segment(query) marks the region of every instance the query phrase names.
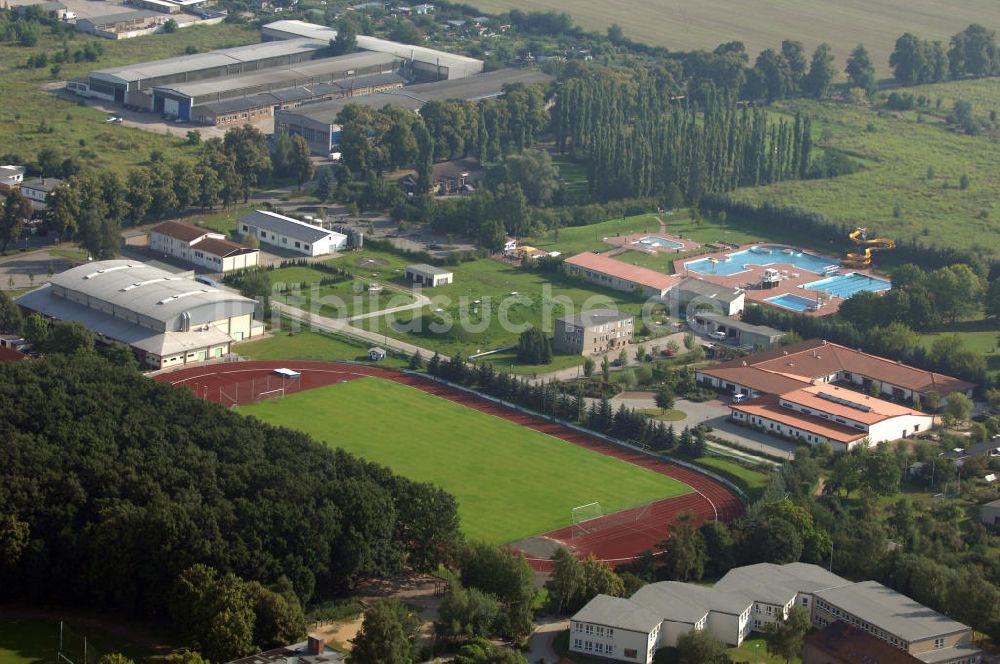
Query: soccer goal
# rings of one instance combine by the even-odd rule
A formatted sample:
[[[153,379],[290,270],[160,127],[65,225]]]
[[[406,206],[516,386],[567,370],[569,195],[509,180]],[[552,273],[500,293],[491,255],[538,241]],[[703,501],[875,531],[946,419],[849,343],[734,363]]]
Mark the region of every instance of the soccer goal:
[[[593,502],[572,508],[571,512],[572,528],[572,536],[575,538],[590,532],[587,526],[588,523],[603,516],[604,514],[600,502]]]

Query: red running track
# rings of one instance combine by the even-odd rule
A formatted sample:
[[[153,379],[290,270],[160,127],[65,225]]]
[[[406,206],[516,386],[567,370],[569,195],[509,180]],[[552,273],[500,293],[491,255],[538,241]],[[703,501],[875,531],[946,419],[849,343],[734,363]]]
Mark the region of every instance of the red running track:
[[[441,384],[426,378],[374,366],[329,362],[283,360],[279,361],[250,361],[189,367],[158,374],[155,380],[191,389],[197,396],[228,405],[234,405],[233,397],[238,396],[237,404],[257,401],[260,394],[283,382],[287,391],[301,391],[363,377],[375,377],[394,381],[481,411],[673,478],[691,487],[694,492],[588,521],[583,528],[570,526],[541,535],[576,550],[580,556],[593,555],[610,563],[624,562],[657,545],[666,538],[668,526],[683,512],[692,512],[697,522],[714,519],[730,521],[743,514],[744,507],[739,498],[725,486],[703,474],[605,441],[599,438],[544,419],[502,406],[484,398]],[[276,368],[289,368],[302,374],[298,380],[274,382],[273,373]],[[530,559],[537,570],[547,569],[548,560]]]

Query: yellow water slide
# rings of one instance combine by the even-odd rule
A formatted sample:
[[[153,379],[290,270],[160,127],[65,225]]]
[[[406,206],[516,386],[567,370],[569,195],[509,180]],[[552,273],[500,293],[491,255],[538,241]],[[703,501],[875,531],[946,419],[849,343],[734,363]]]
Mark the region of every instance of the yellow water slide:
[[[882,250],[890,250],[895,248],[896,244],[892,239],[880,238],[867,239],[867,228],[858,228],[848,236],[859,248],[863,248],[863,253],[856,253],[852,252],[847,254],[847,261],[855,265],[865,267],[869,266],[872,261],[872,252]]]

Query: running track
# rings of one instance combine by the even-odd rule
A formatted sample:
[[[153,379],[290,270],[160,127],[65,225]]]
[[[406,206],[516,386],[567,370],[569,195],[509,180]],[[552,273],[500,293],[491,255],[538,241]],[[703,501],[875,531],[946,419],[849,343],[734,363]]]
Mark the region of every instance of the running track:
[[[580,556],[593,555],[612,564],[629,560],[665,539],[668,526],[683,512],[692,512],[697,522],[714,519],[730,521],[743,514],[743,503],[727,488],[706,475],[604,441],[598,438],[547,420],[498,405],[488,400],[441,384],[426,378],[373,366],[328,362],[283,360],[279,361],[253,361],[217,364],[185,368],[159,374],[154,380],[188,388],[200,397],[229,405],[239,383],[241,403],[257,400],[251,389],[261,391],[276,368],[288,368],[300,372],[295,392],[364,377],[376,377],[404,384],[538,431],[651,470],[683,482],[693,489],[692,493],[659,501],[587,522],[586,532],[566,527],[539,536],[572,547]],[[529,558],[536,569],[547,570],[547,560]]]

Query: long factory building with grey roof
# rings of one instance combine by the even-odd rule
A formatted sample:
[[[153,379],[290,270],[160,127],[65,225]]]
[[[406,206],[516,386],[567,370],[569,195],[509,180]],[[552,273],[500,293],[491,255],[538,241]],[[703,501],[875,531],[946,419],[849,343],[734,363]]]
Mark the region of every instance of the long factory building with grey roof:
[[[136,261],[124,260],[93,261],[55,275],[49,283],[17,298],[16,303],[26,310],[39,313],[50,321],[78,321],[93,332],[102,342],[119,341],[131,347],[145,367],[157,369],[220,358],[229,353],[232,343],[264,334],[263,324],[254,320],[256,304],[254,300]]]
[[[376,108],[389,106],[417,112],[428,102],[451,99],[476,100],[500,96],[506,86],[515,84],[530,85],[548,85],[553,79],[549,75],[537,70],[507,68],[461,79],[411,85],[374,94],[331,100],[290,109],[275,110],[275,134],[301,135],[306,140],[313,153],[324,155],[334,150],[341,129],[336,123],[337,115],[348,105],[364,105]]]

